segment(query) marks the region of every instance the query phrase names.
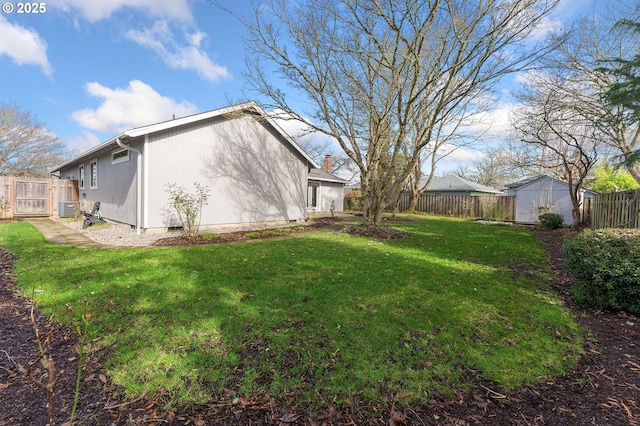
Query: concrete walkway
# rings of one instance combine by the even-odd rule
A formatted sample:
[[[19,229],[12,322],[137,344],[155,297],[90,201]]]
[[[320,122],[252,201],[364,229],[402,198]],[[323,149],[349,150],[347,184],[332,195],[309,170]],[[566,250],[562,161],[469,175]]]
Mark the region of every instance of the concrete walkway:
[[[24,219],[38,229],[43,235],[47,241],[60,245],[71,246],[82,248],[89,248],[110,247],[105,245],[95,242],[86,237],[85,235],[46,217],[40,218],[32,218]]]

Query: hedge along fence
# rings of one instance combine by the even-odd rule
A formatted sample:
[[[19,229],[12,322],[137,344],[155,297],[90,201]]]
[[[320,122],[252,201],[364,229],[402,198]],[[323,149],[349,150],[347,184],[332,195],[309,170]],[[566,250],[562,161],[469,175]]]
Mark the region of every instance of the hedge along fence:
[[[607,228],[640,228],[640,189],[633,190],[601,194],[594,195],[591,210],[591,226],[596,229]]]
[[[418,199],[416,206],[417,211],[431,214],[465,218],[470,217],[508,221],[515,221],[515,196],[470,195],[421,194]],[[403,193],[400,200],[399,211],[405,210],[409,207],[410,193]]]

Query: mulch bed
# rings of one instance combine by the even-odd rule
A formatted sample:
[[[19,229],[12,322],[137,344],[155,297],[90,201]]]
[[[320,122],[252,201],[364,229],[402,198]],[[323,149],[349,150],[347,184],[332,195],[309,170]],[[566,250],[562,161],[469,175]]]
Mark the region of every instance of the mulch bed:
[[[487,425],[637,425],[640,421],[640,318],[622,313],[603,312],[578,306],[568,298],[571,279],[562,268],[562,254],[560,250],[564,240],[574,235],[570,230],[544,231],[532,229],[548,254],[555,289],[574,312],[578,322],[591,330],[592,335],[585,344],[585,354],[574,369],[563,376],[535,387],[528,387],[504,396],[495,385],[478,378],[472,391],[453,398],[434,397],[423,405],[406,407],[383,401],[376,405],[327,406],[324,413],[311,415],[298,405],[295,394],[273,395],[258,393],[249,398],[236,398],[228,394],[226,399],[197,407],[165,409],[158,402],[159,394],[132,401],[124,400],[103,372],[104,355],[100,350],[90,351],[84,363],[82,384],[76,424],[89,425],[160,424],[183,425],[215,425],[242,424],[265,425],[324,424],[349,425]],[[29,300],[17,294],[11,274],[15,256],[0,249],[0,425],[47,425],[46,394],[18,372],[17,364],[26,366],[38,358]],[[50,336],[48,343],[59,373],[55,400],[58,425],[68,421],[73,400],[77,367],[77,336],[73,331],[56,325],[35,310],[35,320],[41,336]],[[47,381],[42,369],[34,367],[34,379]]]
[[[334,224],[340,220],[338,217],[325,217],[316,219],[311,224],[302,226],[294,226],[254,231],[250,231],[246,230],[216,234],[207,234],[191,237],[181,236],[171,237],[160,239],[154,242],[153,246],[181,246],[206,245],[244,241],[257,239],[272,238],[297,234],[324,227]]]

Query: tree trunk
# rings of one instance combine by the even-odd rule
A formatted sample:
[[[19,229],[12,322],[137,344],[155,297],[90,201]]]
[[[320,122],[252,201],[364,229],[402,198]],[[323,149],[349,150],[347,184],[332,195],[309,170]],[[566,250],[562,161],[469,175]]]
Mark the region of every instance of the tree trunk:
[[[569,174],[568,182],[570,193],[570,197],[572,204],[572,223],[571,227],[576,228],[580,225],[581,221],[581,214],[582,198],[581,194],[582,190],[582,185],[580,184],[574,186],[573,179]]]
[[[635,165],[633,166],[628,168],[628,170],[631,175],[638,184],[640,185],[640,165]]]
[[[411,193],[409,201],[408,210],[408,211],[413,212],[416,210],[417,203],[419,198],[419,193],[418,188],[415,188],[412,184],[411,189]]]
[[[576,209],[575,205],[572,210],[572,220],[573,222],[571,228],[575,228],[579,226],[581,222],[581,212],[580,207],[579,205]]]
[[[384,205],[379,197],[372,197],[368,195],[363,198],[363,224],[366,226],[370,226],[379,227],[382,221],[382,217],[384,210]]]

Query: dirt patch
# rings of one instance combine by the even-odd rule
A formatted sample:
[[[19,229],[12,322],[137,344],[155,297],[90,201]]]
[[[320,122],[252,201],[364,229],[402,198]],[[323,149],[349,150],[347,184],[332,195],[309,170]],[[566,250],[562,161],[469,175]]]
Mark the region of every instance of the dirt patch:
[[[82,385],[78,416],[82,425],[164,424],[177,425],[200,425],[259,424],[277,425],[320,424],[397,425],[405,424],[432,425],[636,425],[640,422],[640,347],[640,317],[588,309],[575,304],[569,299],[571,279],[562,268],[563,257],[560,249],[564,241],[575,234],[569,230],[545,231],[532,229],[547,252],[552,274],[552,285],[575,313],[576,320],[591,330],[592,335],[585,344],[585,354],[573,370],[552,381],[505,395],[494,385],[477,377],[473,390],[453,398],[433,397],[420,406],[403,406],[391,402],[394,398],[374,404],[362,405],[352,401],[340,406],[326,402],[323,413],[309,413],[298,401],[295,394],[271,395],[261,392],[247,398],[239,397],[229,390],[218,400],[202,406],[166,408],[158,404],[159,395],[129,401],[121,399],[115,386],[110,383],[103,370],[104,354],[98,349],[91,350],[84,364]],[[29,300],[16,294],[11,274],[14,256],[0,249],[0,391],[0,425],[45,425],[47,421],[46,399],[44,392],[15,372],[17,363],[25,365],[35,360],[37,353],[31,321]],[[50,350],[61,373],[57,388],[58,425],[67,421],[73,401],[77,363],[77,337],[73,331],[53,324],[36,312],[36,321],[42,335],[50,335]],[[36,369],[36,376],[41,378],[44,372]],[[261,349],[249,347],[248,351]]]
[[[343,231],[352,235],[362,236],[379,239],[401,239],[408,238],[412,234],[392,227],[378,226],[380,227],[359,225],[352,225],[344,228]]]

